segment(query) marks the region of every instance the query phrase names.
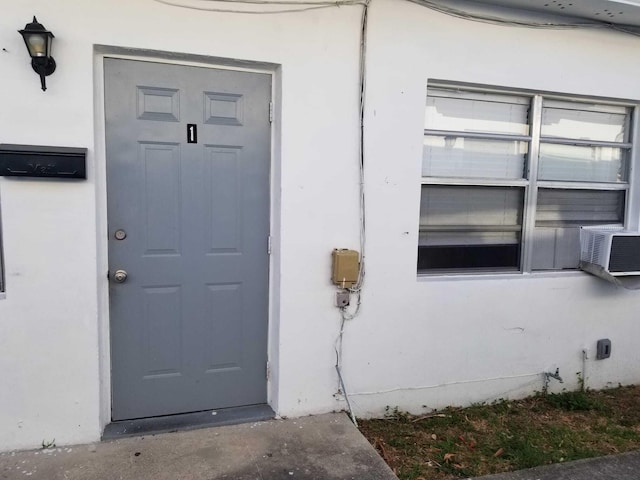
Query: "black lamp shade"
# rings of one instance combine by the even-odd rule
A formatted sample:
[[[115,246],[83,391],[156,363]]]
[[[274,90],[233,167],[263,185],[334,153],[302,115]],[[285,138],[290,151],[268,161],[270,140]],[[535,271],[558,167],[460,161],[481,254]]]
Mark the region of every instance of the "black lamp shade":
[[[47,58],[51,56],[51,47],[54,36],[50,31],[46,30],[42,24],[38,23],[36,18],[34,15],[32,23],[27,24],[24,29],[18,32],[22,35],[30,55],[33,58]]]
[[[46,89],[46,82],[45,77],[52,74],[56,70],[56,65],[55,61],[51,55],[51,48],[54,35],[38,22],[34,15],[32,23],[27,24],[24,29],[19,31],[24,40],[30,56],[32,60],[32,68],[39,76],[41,80],[41,87],[44,92]]]

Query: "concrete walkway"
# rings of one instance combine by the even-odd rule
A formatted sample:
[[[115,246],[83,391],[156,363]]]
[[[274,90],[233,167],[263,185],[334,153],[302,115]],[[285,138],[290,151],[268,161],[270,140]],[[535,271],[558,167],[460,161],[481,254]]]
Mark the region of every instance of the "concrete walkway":
[[[279,420],[122,439],[89,445],[0,454],[0,479],[49,480],[215,480],[219,479],[240,480],[398,480],[366,440],[344,414],[329,414],[288,420]]]
[[[478,477],[474,480],[606,480],[640,480],[640,450],[623,454],[552,465],[502,474]]]

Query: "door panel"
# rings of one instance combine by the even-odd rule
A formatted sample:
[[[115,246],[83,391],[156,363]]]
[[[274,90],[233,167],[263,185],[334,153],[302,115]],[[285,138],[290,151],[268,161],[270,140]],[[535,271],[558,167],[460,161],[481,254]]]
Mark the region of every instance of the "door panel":
[[[270,136],[269,109],[271,82],[270,75],[105,58],[105,83],[110,290],[113,420],[119,420],[266,403],[265,365],[267,356],[268,268]],[[197,125],[197,143],[187,143],[187,123]],[[112,273],[119,269],[128,271],[125,283],[115,283]],[[124,229],[126,237],[118,241],[114,232]]]

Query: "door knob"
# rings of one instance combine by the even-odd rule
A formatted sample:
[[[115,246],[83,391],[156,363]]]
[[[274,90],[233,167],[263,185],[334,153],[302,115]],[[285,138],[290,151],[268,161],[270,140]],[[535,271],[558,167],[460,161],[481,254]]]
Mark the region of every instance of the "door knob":
[[[124,283],[126,280],[128,275],[126,271],[121,269],[117,270],[116,270],[113,277],[115,282],[120,283]]]

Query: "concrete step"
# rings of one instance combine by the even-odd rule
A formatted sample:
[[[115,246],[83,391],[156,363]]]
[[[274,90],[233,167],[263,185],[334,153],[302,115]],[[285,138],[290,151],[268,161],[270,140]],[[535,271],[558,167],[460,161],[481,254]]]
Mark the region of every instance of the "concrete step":
[[[113,440],[89,445],[4,453],[0,455],[0,479],[45,480],[264,480],[397,480],[397,478],[345,414],[328,414],[287,420],[277,420]]]

